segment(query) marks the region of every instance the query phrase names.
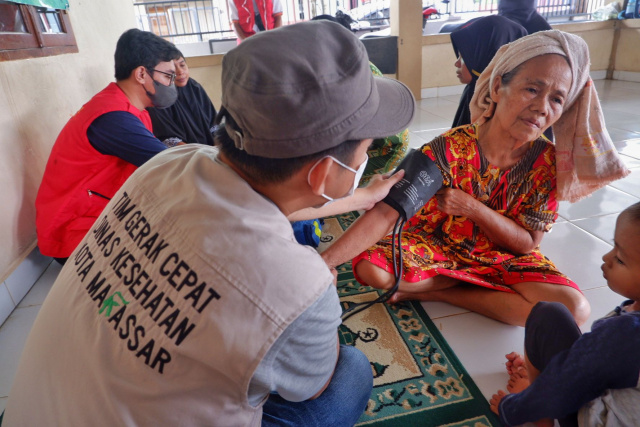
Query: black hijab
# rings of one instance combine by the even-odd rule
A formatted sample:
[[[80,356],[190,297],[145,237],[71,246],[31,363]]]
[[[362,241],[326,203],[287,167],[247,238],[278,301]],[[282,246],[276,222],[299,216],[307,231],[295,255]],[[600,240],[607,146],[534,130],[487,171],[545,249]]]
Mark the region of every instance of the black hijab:
[[[185,87],[178,87],[178,99],[171,107],[164,109],[148,108],[151,117],[154,135],[162,141],[170,137],[178,138],[187,143],[197,143],[209,145],[213,145],[212,131],[216,114],[216,110],[202,86],[190,77]]]
[[[461,56],[472,77],[472,81],[465,87],[461,97],[459,106],[454,119],[452,128],[471,123],[469,106],[478,77],[490,62],[497,51],[501,46],[518,39],[528,34],[525,28],[510,19],[495,15],[477,18],[468,22],[450,34],[451,40],[456,57]]]
[[[537,0],[499,0],[498,9],[498,15],[506,17],[522,25],[528,31],[529,35],[539,31],[544,31],[552,29],[546,20],[537,12],[536,7]]]

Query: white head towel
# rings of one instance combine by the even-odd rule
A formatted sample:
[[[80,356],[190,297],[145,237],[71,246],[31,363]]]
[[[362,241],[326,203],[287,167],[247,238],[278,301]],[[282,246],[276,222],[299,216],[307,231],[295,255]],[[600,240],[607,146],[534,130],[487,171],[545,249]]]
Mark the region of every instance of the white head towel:
[[[496,78],[505,74],[530,59],[544,54],[558,54],[567,58],[572,74],[572,85],[565,102],[562,116],[553,126],[556,149],[557,191],[559,200],[577,201],[613,181],[622,178],[630,172],[620,159],[607,131],[596,91],[589,74],[590,61],[588,47],[584,40],[575,35],[555,30],[533,33],[501,47],[479,78],[470,104],[471,118],[472,122],[482,125],[493,116],[496,106],[490,96],[490,90]]]

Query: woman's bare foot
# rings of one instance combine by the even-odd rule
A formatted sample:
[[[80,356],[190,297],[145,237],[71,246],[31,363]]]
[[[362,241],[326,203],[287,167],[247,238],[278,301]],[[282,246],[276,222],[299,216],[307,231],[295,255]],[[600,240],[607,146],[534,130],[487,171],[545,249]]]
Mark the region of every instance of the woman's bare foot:
[[[435,301],[441,301],[440,292],[445,291],[461,283],[456,279],[446,276],[438,275],[420,282],[414,283],[401,282],[398,290],[389,301],[391,303],[395,303],[406,300]]]
[[[415,292],[404,292],[399,290],[389,299],[389,303],[393,304],[396,303],[407,300],[432,301],[436,300],[436,295],[437,291]]]

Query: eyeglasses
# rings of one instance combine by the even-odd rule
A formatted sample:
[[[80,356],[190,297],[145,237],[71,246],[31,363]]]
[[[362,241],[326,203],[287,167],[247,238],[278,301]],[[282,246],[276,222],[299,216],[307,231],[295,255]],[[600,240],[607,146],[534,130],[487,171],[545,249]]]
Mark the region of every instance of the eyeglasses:
[[[170,79],[170,84],[167,86],[170,86],[175,83],[174,82],[176,77],[176,74],[174,73],[170,73],[159,70],[157,70],[153,68],[150,68],[147,70],[153,73],[153,72],[157,72],[165,75],[169,77]]]

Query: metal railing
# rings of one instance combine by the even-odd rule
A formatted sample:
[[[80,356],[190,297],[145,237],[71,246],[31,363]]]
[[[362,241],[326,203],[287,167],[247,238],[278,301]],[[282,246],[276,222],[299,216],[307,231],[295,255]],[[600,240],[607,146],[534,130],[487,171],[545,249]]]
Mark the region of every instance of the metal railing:
[[[590,20],[592,13],[604,4],[604,0],[538,0],[537,11],[546,19],[551,22],[565,22],[577,20]],[[494,13],[498,11],[498,0],[452,0],[449,4],[444,7],[440,6],[438,8],[441,13],[449,13],[448,6],[454,5],[451,8],[455,14],[460,15],[467,13],[473,13],[484,12],[488,14]]]
[[[134,4],[137,23],[140,29],[150,31],[175,43],[190,43],[218,39],[228,39],[235,38],[227,0],[136,0]],[[310,19],[315,16],[324,14],[335,15],[338,10],[346,12],[355,20],[368,22],[374,28],[389,26],[389,0],[281,0],[283,8],[283,24],[286,25]],[[604,3],[604,0],[539,0],[538,12],[551,22],[565,22],[575,20],[589,20],[593,12]],[[433,5],[440,13],[440,19],[447,19],[448,14],[465,15],[478,15],[496,13],[498,6],[498,0],[434,0],[437,4]]]
[[[230,25],[229,12],[226,2],[217,2],[210,0],[177,0],[175,1],[139,1],[134,3],[137,25],[141,30],[150,31],[169,40],[174,43],[193,43],[212,39],[233,38],[235,35]]]

